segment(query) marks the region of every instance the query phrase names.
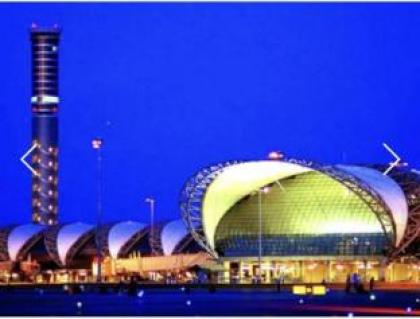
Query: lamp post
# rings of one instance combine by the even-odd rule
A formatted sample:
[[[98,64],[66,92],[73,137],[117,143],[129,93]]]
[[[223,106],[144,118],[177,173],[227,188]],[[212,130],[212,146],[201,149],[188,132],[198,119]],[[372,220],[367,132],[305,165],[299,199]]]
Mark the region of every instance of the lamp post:
[[[100,239],[98,235],[100,226],[102,221],[102,155],[101,151],[103,144],[103,140],[100,138],[94,138],[92,141],[92,148],[96,151],[97,159],[97,229],[95,235],[96,246],[97,254],[97,282],[101,283],[102,279],[102,264],[101,266],[102,259],[101,246]]]
[[[258,279],[261,283],[262,271],[262,249],[263,251],[262,244],[262,234],[263,222],[262,217],[263,219],[262,212],[262,194],[266,194],[270,191],[270,187],[263,187],[258,189],[258,209],[259,219],[258,217],[259,225],[259,229],[258,233],[259,239],[258,238],[259,245],[258,252],[258,256],[259,274]]]
[[[151,230],[150,235],[153,242],[154,238],[154,215],[155,203],[155,199],[151,197],[149,197],[145,199],[145,202],[149,204],[150,212],[150,224]]]
[[[367,257],[365,259],[365,264],[364,262],[365,270],[365,280],[367,283],[368,279],[368,269],[369,261],[366,259],[373,259],[373,256],[371,254],[371,243],[369,241],[365,241],[366,250],[365,254]]]
[[[259,269],[258,282],[261,282],[262,270],[262,260],[261,262],[262,254],[262,191],[263,190],[259,189],[258,194],[258,202],[259,222],[259,240],[258,259]]]

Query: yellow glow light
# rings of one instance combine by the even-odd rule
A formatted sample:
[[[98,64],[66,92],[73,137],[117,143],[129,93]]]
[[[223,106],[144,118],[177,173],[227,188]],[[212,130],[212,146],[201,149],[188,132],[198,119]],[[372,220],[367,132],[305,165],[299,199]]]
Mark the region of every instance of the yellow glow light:
[[[292,290],[293,294],[300,295],[306,295],[307,291],[306,286],[302,285],[294,285],[292,288]]]
[[[326,292],[326,287],[322,285],[314,285],[312,288],[312,294],[315,295],[325,295],[327,291]]]
[[[310,270],[312,270],[316,268],[317,266],[317,264],[315,263],[313,263],[307,266],[309,267],[306,267]]]

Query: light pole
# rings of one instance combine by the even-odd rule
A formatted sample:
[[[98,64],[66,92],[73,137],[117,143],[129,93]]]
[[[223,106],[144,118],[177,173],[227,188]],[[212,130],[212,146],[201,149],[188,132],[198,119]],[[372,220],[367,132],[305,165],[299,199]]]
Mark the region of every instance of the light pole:
[[[369,261],[366,259],[372,259],[371,255],[371,251],[370,242],[368,241],[365,242],[366,250],[365,255],[366,255],[364,264],[365,270],[364,277],[365,275],[365,280],[367,283],[368,279],[368,269]]]
[[[145,202],[149,204],[150,210],[150,226],[151,228],[150,235],[152,242],[154,239],[154,215],[155,203],[155,199],[151,197],[149,197],[145,199]]]
[[[258,209],[259,219],[258,217],[259,223],[259,228],[258,235],[259,233],[259,238],[258,242],[259,242],[258,256],[259,274],[258,278],[259,282],[261,282],[262,276],[262,234],[263,222],[262,217],[263,219],[262,212],[262,193],[266,194],[269,192],[270,188],[268,187],[258,188]]]
[[[102,264],[101,266],[102,259],[101,246],[100,239],[98,235],[102,219],[102,155],[101,151],[103,144],[103,140],[100,138],[94,138],[92,141],[92,146],[95,151],[96,149],[97,159],[97,228],[95,233],[95,237],[97,254],[97,282],[101,283],[102,279]]]
[[[263,190],[259,189],[258,194],[258,201],[259,221],[259,246],[258,259],[259,269],[258,282],[261,282],[262,270],[262,265],[261,261],[262,255],[262,191]]]

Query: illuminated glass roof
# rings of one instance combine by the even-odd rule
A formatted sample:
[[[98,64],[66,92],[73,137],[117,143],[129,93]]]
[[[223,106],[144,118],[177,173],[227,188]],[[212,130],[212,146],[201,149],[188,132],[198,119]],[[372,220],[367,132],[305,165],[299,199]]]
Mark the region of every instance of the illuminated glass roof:
[[[365,203],[355,194],[335,180],[323,174],[316,172],[309,172],[286,179],[281,180],[284,190],[276,185],[272,186],[267,194],[262,193],[263,233],[268,234],[317,234],[340,233],[382,233],[382,228],[375,215]],[[234,228],[236,232],[248,232],[253,233],[258,232],[258,193],[244,199],[227,212],[219,224],[218,230],[223,228]]]
[[[218,176],[208,188],[205,195],[202,208],[202,218],[203,228],[210,245],[214,250],[214,237],[216,228],[220,220],[227,211],[240,199],[255,190],[274,181],[305,172],[312,171],[312,169],[292,163],[276,161],[259,161],[257,162],[247,162],[234,165],[224,168],[222,173]]]
[[[380,222],[367,204],[354,193],[337,181],[322,173],[312,171],[286,178],[281,180],[282,188],[275,184],[271,187],[267,193],[261,193],[262,234],[266,253],[299,255],[304,250],[299,247],[291,248],[296,243],[303,243],[295,246],[305,246],[306,254],[336,254],[343,236],[351,234],[358,238],[362,238],[371,245],[375,245],[375,251],[380,252],[383,248],[383,243],[385,238]],[[231,251],[235,247],[245,253],[253,243],[249,244],[246,240],[256,242],[257,234],[259,234],[259,214],[258,193],[242,199],[224,215],[218,225],[215,236],[216,246],[225,240],[232,240],[227,245]]]

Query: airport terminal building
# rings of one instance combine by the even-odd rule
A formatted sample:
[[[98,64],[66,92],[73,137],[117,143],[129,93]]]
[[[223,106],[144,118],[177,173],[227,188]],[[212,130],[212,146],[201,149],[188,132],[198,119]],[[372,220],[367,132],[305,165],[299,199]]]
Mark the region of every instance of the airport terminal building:
[[[251,282],[260,276],[262,282],[271,282],[277,279],[287,282],[345,282],[347,274],[356,272],[366,279],[372,278],[389,281],[420,281],[420,176],[417,171],[399,167],[384,175],[387,167],[359,165],[323,165],[308,161],[281,158],[274,160],[229,162],[211,166],[200,171],[187,182],[182,194],[181,207],[183,217],[192,235],[203,249],[223,263],[225,280],[245,282]]]
[[[61,273],[68,280],[87,280],[89,275],[94,278],[99,248],[106,280],[116,280],[122,276],[137,273],[145,277],[162,280],[167,276],[181,273],[198,266],[214,274],[213,279],[219,282],[270,283],[280,280],[285,283],[306,282],[344,282],[348,274],[359,273],[365,280],[420,282],[420,176],[417,171],[402,167],[393,169],[389,174],[383,174],[387,167],[355,165],[321,165],[313,162],[283,159],[221,163],[201,170],[187,181],[181,193],[180,204],[182,219],[157,223],[153,226],[135,221],[123,221],[96,226],[82,222],[52,225],[28,224],[0,228],[0,262],[3,266],[3,273],[12,273],[18,264],[35,263],[39,266],[36,272],[44,274],[43,280],[55,281]],[[44,275],[54,271],[55,279]]]
[[[123,276],[136,274],[156,280],[193,271],[198,267],[206,269],[218,282],[261,282],[268,283],[279,280],[286,282],[344,282],[348,274],[358,272],[366,279],[373,277],[380,280],[420,282],[420,172],[406,167],[395,167],[389,171],[388,166],[374,165],[326,165],[308,161],[285,158],[281,153],[274,152],[268,160],[236,161],[217,164],[204,168],[189,178],[181,191],[180,202],[181,219],[148,225],[137,221],[123,221],[94,225],[82,221],[64,224],[59,222],[58,195],[58,107],[59,103],[58,84],[59,47],[60,29],[56,26],[46,29],[33,24],[30,31],[32,54],[32,94],[31,98],[32,126],[32,166],[26,163],[32,174],[32,224],[0,226],[0,281],[7,281],[14,277],[51,282],[92,280],[102,264],[104,280],[118,280]]]

